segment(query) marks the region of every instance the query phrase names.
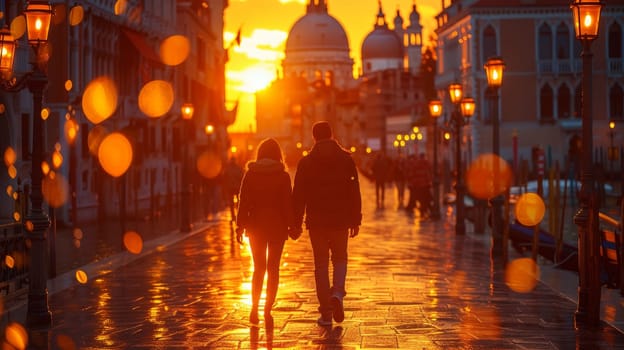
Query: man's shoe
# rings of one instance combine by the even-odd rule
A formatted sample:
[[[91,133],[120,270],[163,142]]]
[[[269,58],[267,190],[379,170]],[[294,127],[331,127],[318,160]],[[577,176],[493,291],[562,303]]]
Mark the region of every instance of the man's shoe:
[[[340,322],[344,321],[344,312],[343,303],[341,299],[335,296],[331,297],[330,301],[332,308],[333,317],[336,322]]]
[[[317,320],[317,324],[320,326],[326,327],[328,326],[332,326],[332,322],[331,317],[328,319],[327,319],[322,316],[320,316]]]

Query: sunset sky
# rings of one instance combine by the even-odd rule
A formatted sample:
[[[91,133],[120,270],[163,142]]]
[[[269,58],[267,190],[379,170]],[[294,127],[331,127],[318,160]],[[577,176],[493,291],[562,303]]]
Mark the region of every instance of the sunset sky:
[[[276,78],[276,73],[284,56],[284,49],[288,33],[294,23],[305,14],[308,0],[230,0],[225,15],[224,39],[226,48],[234,41],[237,31],[241,28],[241,47],[234,45],[230,51],[230,60],[226,67],[226,105],[230,109],[236,100],[240,101],[236,123],[228,129],[232,132],[240,132],[255,131],[255,101],[254,92],[267,86]],[[359,71],[361,46],[364,39],[373,29],[378,9],[378,0],[328,0],[329,14],[341,23],[348,36],[351,55],[355,62],[355,72]],[[427,44],[435,26],[434,16],[441,11],[441,0],[417,0],[416,5],[421,17],[421,23],[424,27],[423,40]],[[409,22],[409,15],[414,0],[382,0],[381,4],[386,16],[386,20],[392,29],[395,15],[398,8],[406,26]]]

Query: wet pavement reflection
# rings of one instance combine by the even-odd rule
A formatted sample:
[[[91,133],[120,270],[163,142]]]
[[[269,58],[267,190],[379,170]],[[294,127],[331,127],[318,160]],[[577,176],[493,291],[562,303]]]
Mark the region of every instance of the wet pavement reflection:
[[[438,222],[426,221],[396,209],[387,197],[385,210],[375,210],[373,186],[362,178],[364,220],[359,236],[350,241],[345,321],[332,327],[321,327],[316,324],[317,317],[312,254],[307,232],[297,241],[287,241],[283,254],[280,285],[272,323],[261,322],[258,328],[248,324],[250,304],[251,257],[248,244],[241,246],[235,243],[228,218],[224,219],[209,228],[163,250],[149,255],[103,276],[90,278],[88,282],[52,295],[49,302],[53,315],[53,327],[48,331],[31,333],[29,341],[32,348],[79,349],[187,349],[478,349],[624,349],[624,334],[606,325],[596,330],[575,330],[572,318],[577,305],[540,283],[529,293],[516,293],[505,284],[504,271],[490,261],[487,237],[473,235],[468,224],[468,235],[459,238],[454,232],[454,218],[450,217]]]

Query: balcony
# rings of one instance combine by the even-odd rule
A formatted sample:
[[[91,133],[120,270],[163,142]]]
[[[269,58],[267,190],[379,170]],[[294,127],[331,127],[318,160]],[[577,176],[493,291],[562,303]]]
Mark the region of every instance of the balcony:
[[[543,75],[558,75],[575,74],[582,71],[581,70],[580,60],[561,59],[557,60],[539,60],[538,65],[539,73]]]
[[[620,58],[610,58],[608,60],[609,74],[612,76],[620,76],[624,75],[624,59]]]

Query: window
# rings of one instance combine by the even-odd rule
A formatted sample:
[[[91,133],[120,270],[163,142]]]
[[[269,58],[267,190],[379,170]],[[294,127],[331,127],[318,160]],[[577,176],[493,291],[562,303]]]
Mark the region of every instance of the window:
[[[608,58],[622,58],[622,31],[620,26],[618,23],[614,23],[609,27],[608,36]]]
[[[553,58],[552,47],[552,35],[550,27],[545,23],[540,26],[539,30],[538,45],[538,54],[539,59],[546,60],[550,60]]]
[[[624,119],[624,92],[622,88],[619,84],[614,84],[616,85],[612,86],[609,92],[609,111],[611,119]]]
[[[554,108],[553,99],[553,91],[551,87],[547,84],[541,88],[540,93],[540,116],[542,121],[548,121],[554,119],[553,106]]]
[[[578,84],[575,89],[574,104],[574,113],[573,117],[576,118],[581,118],[582,114],[582,95],[581,84]]]
[[[486,62],[489,57],[497,56],[497,52],[496,33],[492,26],[488,25],[483,32],[483,62]]]
[[[557,103],[558,119],[566,119],[570,118],[571,114],[571,96],[569,88],[565,84],[560,86],[558,91],[557,98]]]
[[[570,59],[570,38],[568,26],[562,23],[557,27],[556,40],[556,51],[558,59]]]

